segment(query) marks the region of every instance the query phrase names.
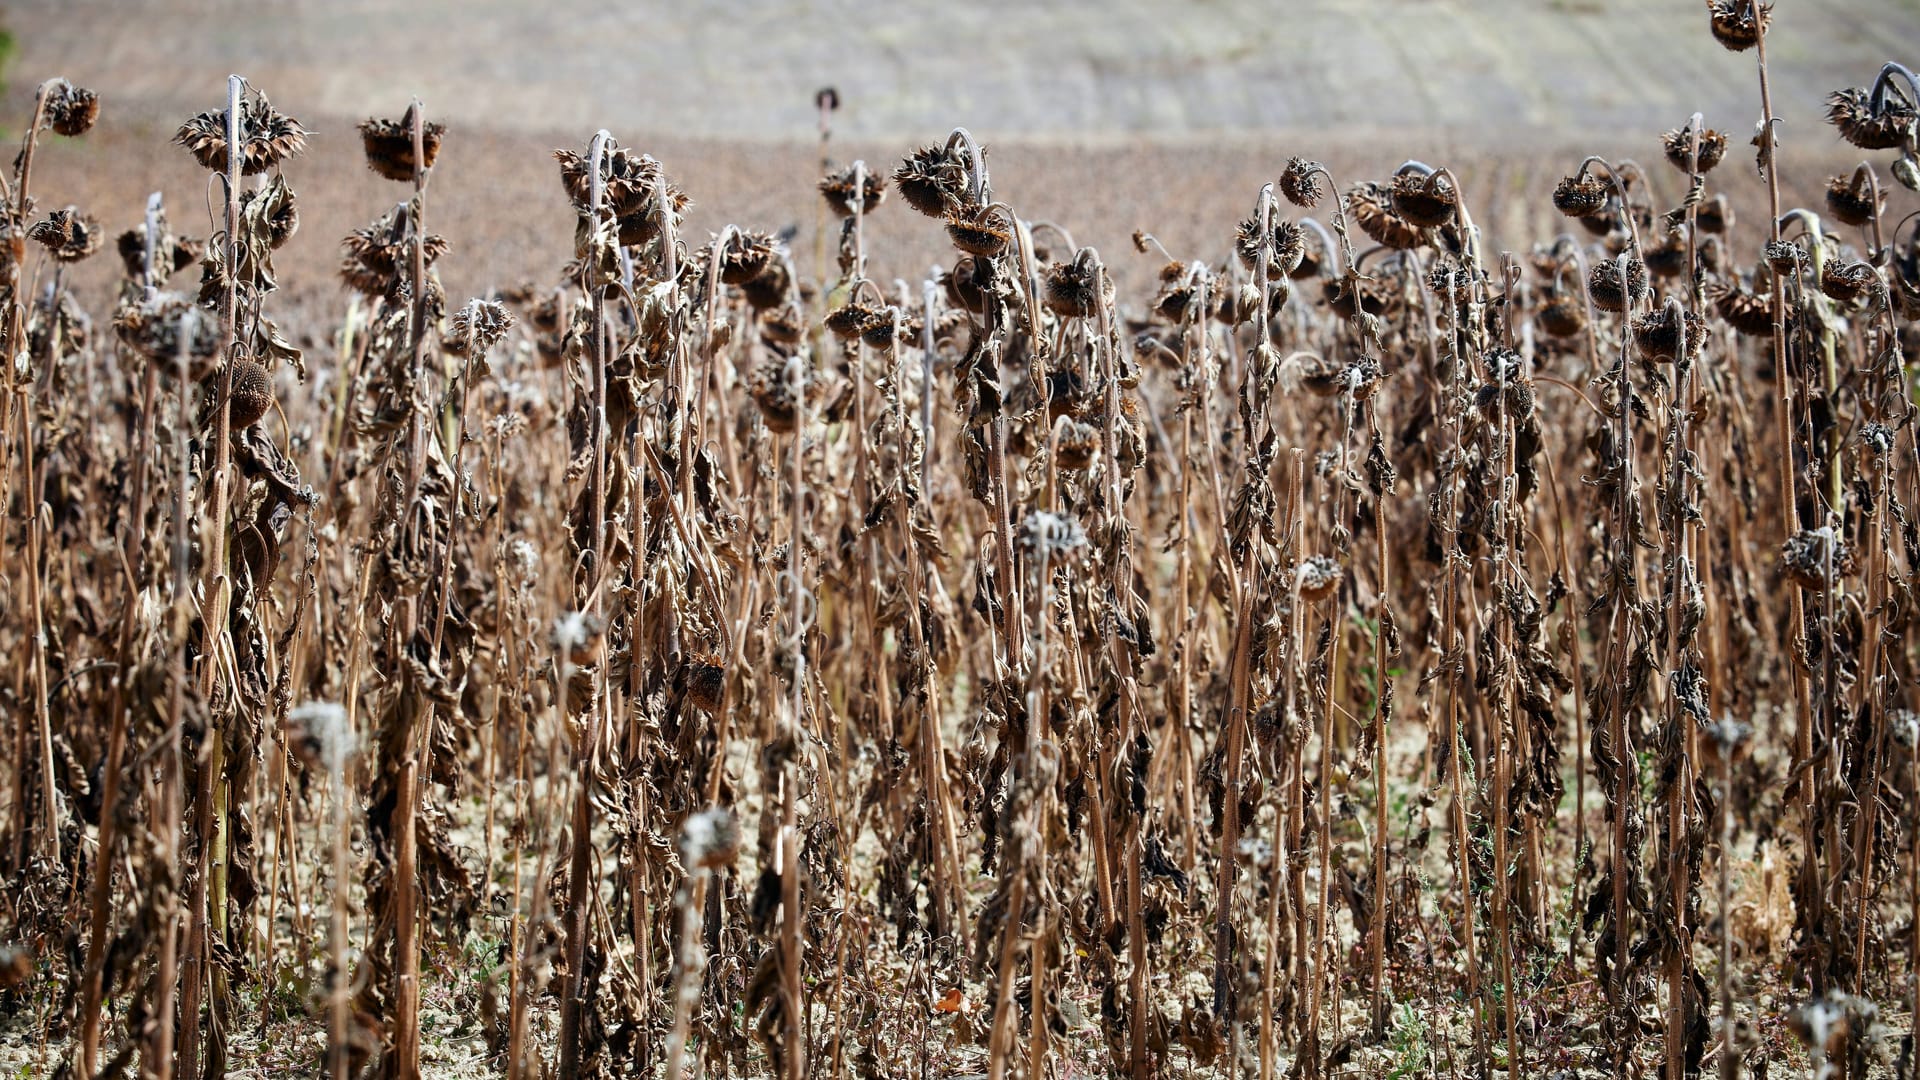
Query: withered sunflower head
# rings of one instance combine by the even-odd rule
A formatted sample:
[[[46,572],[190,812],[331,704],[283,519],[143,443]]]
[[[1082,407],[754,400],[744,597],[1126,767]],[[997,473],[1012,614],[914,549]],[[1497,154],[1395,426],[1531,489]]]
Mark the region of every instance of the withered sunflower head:
[[[1699,175],[1707,173],[1717,166],[1724,157],[1728,145],[1725,134],[1714,129],[1702,128],[1699,133],[1697,160],[1693,162]],[[1686,173],[1690,167],[1689,157],[1692,138],[1687,127],[1666,131],[1661,138],[1666,159],[1676,168]]]
[[[1463,299],[1469,295],[1475,279],[1472,271],[1462,264],[1444,256],[1435,260],[1427,274],[1426,287],[1438,297],[1454,296]]]
[[[1394,206],[1390,185],[1368,180],[1357,185],[1347,193],[1348,209],[1363,231],[1376,242],[1386,247],[1403,250],[1419,247],[1426,239],[1425,230],[1397,212]]]
[[[275,110],[265,95],[256,93],[242,100],[240,112],[242,150],[239,163],[241,175],[252,176],[265,172],[304,150],[308,132],[293,118]],[[214,172],[225,173],[229,165],[227,149],[227,109],[204,111],[185,121],[174,137],[203,167]]]
[[[1256,269],[1261,252],[1266,246],[1259,219],[1255,217],[1246,219],[1240,222],[1236,230],[1234,245],[1235,252],[1244,268],[1251,271]]]
[[[1067,417],[1060,419],[1055,432],[1055,464],[1060,469],[1074,471],[1086,469],[1092,464],[1100,443],[1101,430],[1091,424]]]
[[[1648,276],[1646,264],[1637,259],[1627,258],[1624,278],[1618,260],[1610,259],[1597,262],[1590,269],[1587,285],[1589,296],[1595,307],[1612,312],[1624,312],[1645,297],[1648,291]]]
[[[1316,602],[1330,596],[1340,584],[1343,574],[1341,566],[1334,558],[1324,555],[1313,555],[1301,561],[1294,569],[1294,580],[1301,598],[1308,602]]]
[[[1562,178],[1556,185],[1552,197],[1553,205],[1564,215],[1575,218],[1586,218],[1599,213],[1607,204],[1610,188],[1608,184],[1598,178],[1584,174]]]
[[[984,209],[976,212],[962,207],[956,207],[944,216],[945,228],[954,246],[963,253],[983,258],[992,258],[1004,251],[1012,233],[996,212]]]
[[[1738,52],[1750,49],[1757,45],[1769,22],[1772,8],[1771,4],[1760,4],[1755,0],[1705,0],[1710,16],[1710,29],[1716,40],[1728,50]]]
[[[1810,591],[1824,591],[1853,571],[1853,552],[1847,540],[1832,528],[1798,531],[1784,543],[1782,549],[1782,569],[1791,580]]]
[[[1734,223],[1734,210],[1724,194],[1717,194],[1711,198],[1699,204],[1695,211],[1695,225],[1701,232],[1711,235],[1724,234]]]
[[[777,240],[772,234],[760,231],[735,229],[721,249],[720,279],[726,284],[740,286],[759,278],[774,261]]]
[[[883,351],[890,351],[896,343],[898,334],[904,325],[899,316],[899,308],[892,306],[878,310],[874,317],[868,320],[860,335],[862,342],[870,348]]]
[[[1341,319],[1352,320],[1361,312],[1377,316],[1385,315],[1395,304],[1395,291],[1383,280],[1376,277],[1348,277],[1329,277],[1322,284],[1322,299]]]
[[[1663,306],[1637,316],[1633,319],[1631,328],[1636,345],[1647,357],[1665,362],[1674,362],[1683,356],[1691,357],[1697,354],[1704,336],[1704,324],[1700,317],[1671,302]]]
[[[1679,277],[1685,272],[1687,251],[1685,240],[1681,231],[1673,230],[1660,237],[1657,241],[1643,249],[1648,267],[1655,276],[1665,279]]]
[[[819,181],[818,188],[830,207],[841,217],[853,217],[857,201],[862,214],[870,213],[883,202],[886,192],[886,178],[856,163],[840,170],[830,172]]]
[[[1852,226],[1866,226],[1885,207],[1886,193],[1870,183],[1868,175],[1862,169],[1849,176],[1837,176],[1830,178],[1826,191],[1826,203],[1829,214],[1840,222]]]
[[[176,293],[164,292],[123,305],[116,314],[114,324],[116,335],[122,343],[167,373],[175,372],[181,345],[180,335],[183,325],[189,330],[186,348],[190,379],[202,379],[220,349],[220,327],[217,319],[202,311],[187,297]]]
[[[154,247],[155,275],[156,281],[163,281],[196,262],[204,250],[203,243],[195,239],[177,237],[168,232],[163,220]],[[145,276],[147,253],[147,230],[144,222],[123,232],[116,238],[116,247],[122,259],[128,277],[137,280]]]
[[[942,217],[949,211],[968,203],[969,174],[967,161],[961,152],[944,144],[931,144],[916,149],[907,156],[892,174],[894,185],[908,205],[930,217]],[[984,158],[985,150],[983,146],[980,151]]]
[[[1487,373],[1475,393],[1475,408],[1487,416],[1509,415],[1522,420],[1532,416],[1536,405],[1535,386],[1528,373],[1525,359],[1514,349],[1502,347],[1490,350],[1485,358]]]
[[[448,332],[442,337],[447,352],[460,357],[482,357],[499,342],[515,323],[515,317],[502,303],[474,298],[452,315]]]
[[[688,700],[696,707],[710,714],[718,713],[724,701],[725,673],[721,657],[716,654],[697,650],[691,652],[684,666],[685,683]]]
[[[104,244],[104,235],[96,219],[89,215],[83,215],[74,207],[70,206],[53,212],[45,219],[32,225],[28,231],[28,237],[46,247],[56,262],[75,263],[97,252]]]
[[[411,259],[412,234],[405,220],[404,207],[396,207],[370,225],[349,233],[342,241],[341,277],[348,286],[370,297],[398,298],[401,294],[406,271]],[[424,262],[429,269],[448,248],[446,240],[437,234],[427,234],[422,244]]]
[[[853,301],[828,313],[823,322],[829,331],[842,340],[851,340],[862,337],[875,322],[891,318],[884,309],[858,301]]]
[[[1600,212],[1578,218],[1579,224],[1591,235],[1603,238],[1613,238],[1619,242],[1611,244],[1611,249],[1616,253],[1623,248],[1627,237],[1627,230],[1624,216],[1620,213],[1618,201],[1610,199]]]
[[[1868,295],[1879,280],[1873,267],[1865,262],[1857,261],[1843,265],[1834,259],[1829,259],[1823,268],[1820,284],[1821,291],[1831,299],[1843,304],[1851,304]]]
[[[1189,276],[1190,267],[1186,262],[1172,261],[1163,265],[1159,275],[1159,287],[1153,302],[1153,311],[1167,321],[1178,322],[1183,319],[1194,297],[1194,288]]]
[[[1718,289],[1712,298],[1719,314],[1736,332],[1744,336],[1763,337],[1772,335],[1773,329],[1771,302],[1769,297],[1755,293],[1737,284],[1727,284]]]
[[[1275,223],[1272,239],[1272,259],[1290,278],[1298,277],[1311,248],[1318,255],[1318,238],[1296,222],[1283,220]],[[1318,273],[1317,257],[1312,272]]]
[[[748,379],[748,391],[758,407],[762,418],[770,430],[780,434],[791,434],[797,430],[803,398],[811,398],[817,384],[806,367],[803,359],[775,354],[761,361]],[[789,365],[798,365],[800,393],[795,392],[795,375]]]
[[[1078,259],[1052,266],[1045,272],[1044,301],[1049,309],[1064,317],[1090,318],[1095,314],[1099,301],[1095,280],[1098,276],[1092,264]]]
[[[783,352],[800,342],[805,335],[807,324],[806,317],[797,305],[787,304],[762,311],[760,318],[761,335],[765,342]]]
[[[1586,325],[1586,311],[1584,305],[1569,297],[1558,296],[1550,300],[1539,309],[1536,318],[1537,323],[1547,335],[1557,338],[1570,338],[1584,330]]]
[[[1276,246],[1285,247],[1297,242],[1300,252],[1299,260],[1287,277],[1296,281],[1311,279],[1320,276],[1327,266],[1328,254],[1326,238],[1316,229],[1288,221],[1285,226],[1292,231],[1283,237],[1281,227],[1276,226]]]
[[[1793,241],[1783,240],[1767,240],[1763,245],[1763,260],[1772,272],[1783,277],[1788,277],[1798,273],[1803,264],[1804,258],[1802,251]]]
[[[266,368],[252,359],[238,358],[231,362],[231,379],[229,405],[229,422],[232,430],[239,431],[251,426],[262,418],[271,410],[273,402],[271,377]],[[213,395],[217,395],[217,383],[212,389]],[[217,397],[211,403],[217,406]]]
[[[1279,189],[1286,200],[1296,206],[1307,209],[1314,208],[1326,195],[1321,183],[1324,167],[1318,162],[1295,157],[1290,159],[1279,180]]]
[[[1390,187],[1391,206],[1400,217],[1418,227],[1435,228],[1446,224],[1454,218],[1458,204],[1458,192],[1448,175],[1439,171],[1424,174],[1414,168],[1409,168],[1393,176]]]
[[[610,139],[603,146],[600,166],[603,207],[617,218],[620,244],[628,246],[646,245],[660,235],[662,209],[659,196],[664,189],[667,211],[676,229],[691,199],[664,174],[661,163],[650,155],[629,151]],[[584,213],[590,210],[592,183],[590,156],[561,149],[554,152],[563,185],[576,210]]]
[[[762,311],[780,306],[787,301],[791,288],[791,279],[785,260],[778,258],[770,258],[760,273],[740,285],[743,294],[754,309]]]
[[[412,181],[415,171],[412,125],[415,106],[410,104],[407,112],[398,120],[369,118],[358,125],[369,168],[383,177],[397,181]],[[421,145],[423,159],[420,169],[430,169],[435,163],[446,128],[443,123],[427,122],[422,124]]]
[[[1884,94],[1877,110],[1868,91],[1858,88],[1849,88],[1832,92],[1827,99],[1827,119],[1846,142],[1863,149],[1874,150],[1902,148],[1915,135],[1916,105],[1895,92]]]
[[[45,101],[43,114],[45,126],[63,136],[76,137],[88,131],[97,121],[100,109],[99,97],[93,91],[59,80],[49,91]]]
[[[1270,233],[1263,241],[1258,218],[1248,218],[1238,225],[1235,238],[1235,251],[1243,266],[1250,271],[1255,269],[1263,247],[1268,259],[1268,274],[1270,279],[1294,275],[1306,255],[1308,241],[1303,228],[1293,221],[1276,220]]]

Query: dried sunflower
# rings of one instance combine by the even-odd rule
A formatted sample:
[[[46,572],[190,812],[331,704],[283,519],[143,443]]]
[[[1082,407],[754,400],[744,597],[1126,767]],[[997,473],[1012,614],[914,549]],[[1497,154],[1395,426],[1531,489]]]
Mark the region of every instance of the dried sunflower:
[[[1256,217],[1241,221],[1236,230],[1235,251],[1243,266],[1250,271],[1256,268],[1263,247],[1268,257],[1268,274],[1270,278],[1290,276],[1297,270],[1306,253],[1305,229],[1291,221],[1276,221],[1263,242],[1259,221]]]
[[[1536,314],[1536,321],[1540,328],[1551,337],[1568,338],[1580,333],[1586,326],[1586,311],[1584,305],[1568,297],[1555,297],[1542,306]]]
[[[88,131],[97,121],[100,109],[99,97],[93,91],[72,85],[64,80],[57,80],[46,96],[43,107],[44,125],[62,136],[76,137]]]
[[[628,247],[648,244],[660,235],[662,213],[659,196],[664,190],[666,209],[676,229],[691,199],[665,175],[661,163],[650,155],[632,152],[608,138],[603,146],[600,166],[603,208],[617,218],[619,243]],[[560,169],[562,183],[577,211],[588,212],[592,193],[591,158],[566,149],[553,152]]]
[[[1624,312],[1645,297],[1648,291],[1648,276],[1646,264],[1637,259],[1628,258],[1624,279],[1619,262],[1611,259],[1598,262],[1592,266],[1587,281],[1588,294],[1595,307],[1612,312]]]
[[[870,213],[883,202],[886,192],[886,179],[857,163],[840,170],[829,173],[819,181],[818,189],[833,210],[841,217],[853,217],[856,199],[863,214]]]
[[[771,346],[783,350],[796,345],[804,338],[807,326],[807,320],[798,305],[788,304],[762,311],[760,322],[762,339]]]
[[[74,207],[70,206],[60,210],[54,211],[45,219],[31,226],[27,237],[45,246],[56,261],[64,263],[75,263],[96,253],[104,244],[104,235],[96,219],[89,215],[83,215]]]
[[[1879,280],[1873,267],[1866,262],[1856,261],[1843,266],[1831,258],[1823,268],[1820,283],[1821,291],[1831,299],[1844,304],[1850,304],[1868,295]]]
[[[1318,205],[1325,193],[1320,181],[1325,168],[1318,162],[1295,157],[1290,159],[1281,176],[1278,186],[1284,198],[1298,207],[1310,209]]]
[[[684,667],[685,683],[688,700],[696,707],[710,714],[718,713],[724,700],[725,674],[721,657],[715,654],[697,650],[691,653]]]
[[[1390,185],[1368,180],[1357,185],[1347,193],[1348,209],[1363,231],[1376,242],[1386,247],[1403,250],[1418,247],[1426,241],[1426,231],[1395,211]]]
[[[1439,227],[1454,219],[1459,205],[1459,194],[1448,175],[1442,172],[1422,173],[1414,168],[1408,168],[1393,177],[1390,184],[1391,205],[1400,217],[1416,226],[1427,228]]]
[[[862,337],[875,321],[889,318],[884,309],[857,301],[853,301],[828,313],[824,320],[825,327],[837,337],[846,340]]]
[[[903,199],[917,211],[931,217],[939,217],[968,203],[969,172],[966,160],[958,150],[944,144],[932,144],[915,149],[892,174],[893,183]],[[983,146],[979,151],[984,158],[985,150]]]
[[[157,281],[162,281],[191,265],[200,258],[204,250],[204,244],[196,239],[177,237],[168,232],[163,220],[154,246],[155,276]],[[147,229],[144,223],[124,231],[117,237],[116,246],[129,277],[137,280],[145,276],[147,255]]]
[[[273,403],[270,372],[254,360],[242,357],[232,360],[228,410],[230,429],[237,432],[253,425],[271,410]],[[210,426],[217,422],[219,376],[217,372],[206,380],[206,415],[204,423]]]
[[[791,286],[791,276],[784,259],[770,259],[760,273],[740,285],[743,294],[753,308],[762,311],[782,305],[787,301]]]
[[[1737,52],[1749,50],[1758,44],[1769,22],[1772,8],[1771,4],[1761,4],[1756,0],[1706,0],[1712,34],[1726,49]]]
[[[1069,418],[1062,418],[1055,433],[1055,463],[1058,468],[1071,471],[1086,469],[1091,465],[1099,446],[1101,430],[1093,425]]]
[[[740,286],[759,278],[772,265],[778,240],[771,234],[759,231],[734,229],[721,248],[720,278],[725,284]]]
[[[399,120],[369,118],[358,125],[369,168],[383,177],[397,181],[412,181],[416,170],[412,133],[412,126],[416,106],[412,104]],[[422,170],[431,169],[435,163],[446,128],[444,124],[436,122],[424,122],[421,130]]]
[[[1803,264],[1804,257],[1800,247],[1791,240],[1767,240],[1762,247],[1763,262],[1776,274],[1785,277],[1794,275],[1800,270]]]
[[[370,297],[383,296],[393,299],[399,295],[405,274],[404,267],[410,266],[412,237],[403,207],[396,207],[367,227],[355,230],[341,241],[342,255],[340,270],[343,281],[350,287]],[[446,240],[437,234],[428,234],[423,241],[423,259],[428,269],[448,248]]]
[[[1683,232],[1677,229],[1667,232],[1654,243],[1643,249],[1648,268],[1657,277],[1669,279],[1681,276],[1686,270],[1687,249]]]
[[[1691,357],[1697,354],[1704,337],[1704,324],[1700,317],[1670,302],[1663,306],[1637,316],[1632,321],[1631,328],[1636,345],[1645,355],[1660,361],[1673,362],[1684,356]]]
[[[256,93],[241,102],[240,117],[242,148],[240,170],[242,175],[251,176],[265,172],[304,150],[308,132],[293,118],[275,110],[265,95]],[[229,166],[227,147],[227,109],[205,111],[192,117],[181,126],[175,138],[205,169],[224,174]]]
[[[1826,590],[1853,570],[1853,556],[1850,544],[1831,527],[1814,530],[1801,530],[1788,539],[1782,546],[1782,568],[1789,578],[1806,589],[1815,591]]]
[[[1700,128],[1696,160],[1691,164],[1699,175],[1708,173],[1723,160],[1728,144],[1725,134],[1713,129]],[[1690,169],[1689,157],[1692,139],[1688,128],[1684,127],[1665,132],[1662,137],[1663,150],[1666,158],[1674,167],[1684,172]]]
[[[1339,563],[1328,555],[1315,555],[1302,560],[1294,569],[1294,580],[1301,598],[1310,603],[1324,599],[1332,594],[1342,581],[1343,573]]]
[[[512,327],[516,321],[514,315],[498,302],[472,299],[454,314],[448,332],[442,337],[445,350],[456,356],[473,357],[484,356]]]
[[[1869,172],[1863,169],[1848,177],[1837,176],[1830,178],[1825,195],[1828,212],[1836,219],[1847,225],[1859,227],[1869,224],[1885,207],[1886,193],[1873,184]]]
[[[1607,205],[1610,189],[1609,185],[1594,177],[1583,173],[1579,175],[1562,178],[1557,184],[1552,195],[1553,205],[1567,217],[1584,218],[1597,214]]]
[[[795,392],[796,372],[788,370],[795,366],[802,395],[810,395],[816,385],[799,357],[772,356],[756,366],[749,380],[748,390],[769,429],[779,434],[793,434],[797,429],[802,402]]]
[[[1718,194],[1698,205],[1695,211],[1695,225],[1701,232],[1712,235],[1724,234],[1734,223],[1734,210],[1724,194]]]
[[[1092,263],[1077,259],[1050,267],[1046,272],[1044,286],[1044,301],[1049,309],[1064,317],[1090,318],[1095,314],[1099,300],[1095,284],[1096,272]]]
[[[1722,285],[1712,296],[1716,309],[1720,315],[1736,332],[1746,336],[1771,336],[1773,329],[1771,301],[1769,297],[1752,292],[1738,284]]]
[[[1848,88],[1832,92],[1827,99],[1827,118],[1845,141],[1859,148],[1871,150],[1899,149],[1915,136],[1917,114],[1915,103],[1897,94],[1884,94],[1877,105],[1867,91],[1857,88]]]
[[[890,306],[881,310],[872,318],[868,320],[861,332],[861,340],[870,348],[884,351],[892,349],[903,325],[899,318],[899,311],[897,307]]]
[[[1011,235],[1010,230],[992,210],[983,209],[976,212],[957,207],[944,215],[945,228],[954,246],[962,252],[976,257],[989,258],[999,255],[1006,247]]]

